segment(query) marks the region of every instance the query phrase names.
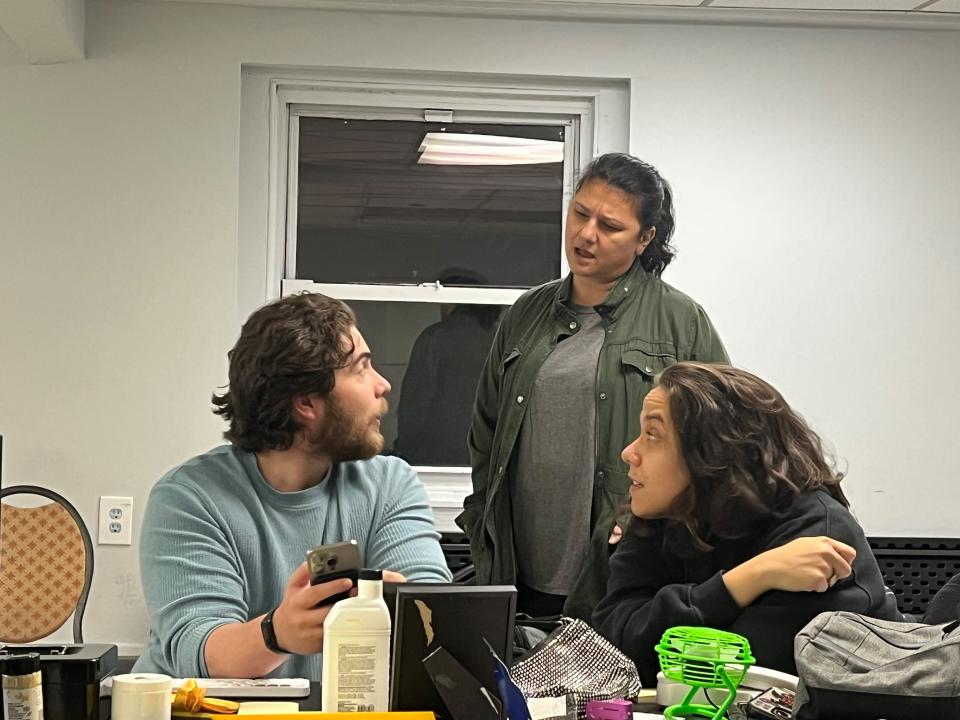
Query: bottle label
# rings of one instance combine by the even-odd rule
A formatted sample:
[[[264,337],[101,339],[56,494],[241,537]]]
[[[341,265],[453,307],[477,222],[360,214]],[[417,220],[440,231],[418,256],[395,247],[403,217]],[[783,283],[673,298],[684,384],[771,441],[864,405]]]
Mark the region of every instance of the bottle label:
[[[28,688],[3,688],[3,700],[6,713],[6,720],[43,720],[43,701],[41,684]]]
[[[337,644],[336,649],[337,687],[337,712],[362,712],[387,711],[384,684],[387,678],[379,679],[378,675],[385,672],[386,647],[380,647],[386,643],[372,642],[346,642]]]

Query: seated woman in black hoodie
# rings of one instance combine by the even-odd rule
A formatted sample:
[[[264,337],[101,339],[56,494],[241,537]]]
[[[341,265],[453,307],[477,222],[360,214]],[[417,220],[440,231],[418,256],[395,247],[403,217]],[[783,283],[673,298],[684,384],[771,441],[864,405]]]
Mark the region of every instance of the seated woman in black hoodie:
[[[732,631],[748,638],[758,664],[795,674],[792,639],[820,611],[847,610],[885,619],[901,620],[893,595],[886,589],[878,565],[840,487],[841,475],[826,462],[820,439],[772,386],[750,373],[727,366],[684,362],[666,368],[643,403],[639,437],[621,453],[629,466],[631,521],[611,559],[608,592],[593,614],[594,627],[636,662],[644,686],[654,686],[658,663],[654,647],[665,630],[676,625],[707,626]]]

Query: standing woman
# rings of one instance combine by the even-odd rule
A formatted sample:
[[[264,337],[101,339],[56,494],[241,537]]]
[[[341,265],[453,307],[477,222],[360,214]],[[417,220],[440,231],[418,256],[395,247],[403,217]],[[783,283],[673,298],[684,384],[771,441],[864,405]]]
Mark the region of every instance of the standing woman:
[[[671,188],[654,167],[626,154],[614,153],[596,158],[584,171],[566,215],[565,252],[571,273],[565,278],[529,290],[505,313],[480,378],[469,439],[473,488],[457,521],[469,537],[478,584],[517,584],[519,610],[536,615],[564,613],[587,619],[606,588],[610,538],[630,483],[619,451],[637,434],[640,409],[657,373],[678,360],[728,362],[725,350],[705,312],[697,303],[659,279],[675,254],[670,242],[675,227]]]

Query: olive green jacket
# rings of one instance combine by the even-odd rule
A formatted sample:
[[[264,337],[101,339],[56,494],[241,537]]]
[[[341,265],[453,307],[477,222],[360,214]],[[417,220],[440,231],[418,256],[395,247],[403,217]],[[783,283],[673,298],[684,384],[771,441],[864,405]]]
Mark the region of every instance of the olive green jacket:
[[[620,457],[621,450],[638,435],[641,405],[658,372],[678,360],[729,362],[722,343],[703,309],[688,297],[641,268],[639,259],[612,289],[606,301],[596,307],[607,333],[598,360],[596,383],[596,445],[590,555],[565,608],[565,614],[589,619],[590,612],[605,592],[609,551],[607,539],[617,517],[622,513],[628,488],[627,467]],[[517,441],[529,397],[541,365],[560,340],[579,332],[579,318],[567,305],[573,278],[566,277],[529,290],[504,315],[479,381],[469,441],[471,455],[473,493],[467,497],[457,523],[469,537],[477,584],[512,584],[517,581],[510,488]]]

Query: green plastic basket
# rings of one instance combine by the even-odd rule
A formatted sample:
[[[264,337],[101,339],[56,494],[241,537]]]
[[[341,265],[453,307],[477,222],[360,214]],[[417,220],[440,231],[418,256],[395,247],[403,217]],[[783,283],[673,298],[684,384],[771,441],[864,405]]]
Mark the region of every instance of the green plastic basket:
[[[704,627],[679,626],[667,630],[656,647],[661,669],[667,678],[689,686],[690,690],[681,703],[667,708],[663,715],[668,718],[680,718],[698,716],[721,720],[736,697],[736,690],[748,670],[755,662],[747,639],[737,634]],[[698,690],[720,689],[725,687],[728,692],[726,699],[718,706],[691,703]]]

